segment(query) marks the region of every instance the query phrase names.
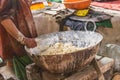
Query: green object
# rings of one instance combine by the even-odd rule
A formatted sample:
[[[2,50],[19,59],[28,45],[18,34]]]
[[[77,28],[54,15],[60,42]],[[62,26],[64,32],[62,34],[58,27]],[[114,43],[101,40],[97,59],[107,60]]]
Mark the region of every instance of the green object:
[[[31,64],[29,63],[33,63],[32,62],[28,56],[26,55],[22,57],[16,57],[16,55],[13,59],[13,63],[15,74],[18,78],[20,80],[27,80],[26,71],[25,67],[27,66],[25,65]]]
[[[108,20],[104,20],[99,22],[96,22],[96,26],[99,27],[103,27],[112,28],[112,24],[109,18]]]

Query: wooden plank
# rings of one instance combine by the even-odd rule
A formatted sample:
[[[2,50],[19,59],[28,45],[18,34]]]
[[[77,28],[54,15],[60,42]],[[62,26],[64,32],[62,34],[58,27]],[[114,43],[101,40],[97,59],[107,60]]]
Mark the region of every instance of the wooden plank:
[[[101,70],[100,71],[100,67],[96,59],[95,58],[92,60],[92,64],[96,71],[98,76],[98,80],[105,80],[104,76]]]
[[[33,64],[28,65],[26,71],[27,69],[27,75],[29,76],[28,79],[29,80],[34,80],[36,77],[36,80],[88,80],[92,80],[98,77],[97,74],[97,73],[91,64],[91,66],[89,66],[83,70],[73,74],[71,76],[67,77],[66,77],[62,75],[52,74],[45,71],[41,72],[37,66],[33,63]],[[98,63],[100,66],[100,68],[102,72],[103,73],[109,70],[110,70],[114,63],[114,60],[110,58],[106,57],[102,58],[101,56],[96,56],[96,59],[99,60]],[[41,76],[41,79],[40,78]]]
[[[89,67],[82,71],[80,71],[65,79],[66,80],[93,80],[98,77],[97,74],[96,70],[91,66],[89,66]],[[101,73],[104,73],[110,69],[111,69],[111,68],[114,64],[114,60],[107,57],[102,58],[99,62],[101,71],[103,72]]]

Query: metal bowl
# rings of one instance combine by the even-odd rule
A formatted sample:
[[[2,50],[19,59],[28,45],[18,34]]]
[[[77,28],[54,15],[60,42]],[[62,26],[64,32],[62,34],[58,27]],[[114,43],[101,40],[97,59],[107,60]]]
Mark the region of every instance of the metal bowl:
[[[102,42],[103,37],[102,35],[96,32],[86,31],[66,31],[62,32],[57,32],[53,33],[40,36],[37,39],[36,37],[37,45],[41,46],[41,47],[43,50],[48,46],[52,45],[58,42],[62,42],[64,43],[68,42],[72,42],[73,45],[81,48],[85,48],[84,49],[70,53],[54,55],[40,55],[41,51],[37,47],[29,49],[26,46],[25,48],[28,53],[28,54],[31,58],[36,64],[37,65],[43,69],[48,71],[52,73],[65,73],[63,74],[67,73],[81,69],[85,66],[89,64],[93,59],[98,51],[100,46],[99,47],[101,40]]]

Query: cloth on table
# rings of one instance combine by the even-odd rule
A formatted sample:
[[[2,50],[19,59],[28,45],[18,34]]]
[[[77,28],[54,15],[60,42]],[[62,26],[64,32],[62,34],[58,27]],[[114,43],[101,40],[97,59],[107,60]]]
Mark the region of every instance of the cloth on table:
[[[59,31],[59,26],[56,22],[56,19],[53,17],[49,15],[43,14],[35,14],[37,15],[33,15],[34,21],[36,26],[36,30],[38,35],[47,34],[52,32],[56,32]]]
[[[95,22],[97,27],[105,27],[112,28],[111,17],[111,16],[106,14],[92,11],[90,11],[87,16],[83,17],[77,16],[75,15],[71,16],[65,20],[65,24],[64,25],[69,27],[73,30],[84,30],[85,23],[88,21],[91,21]],[[91,24],[88,25],[93,26]],[[89,28],[91,28],[90,26]]]
[[[65,24],[65,26],[67,26],[71,28],[73,30],[84,30],[85,22],[72,20],[68,19]]]
[[[112,24],[110,19],[102,21],[99,22],[96,22],[96,26],[99,27],[103,27],[112,28]]]
[[[59,31],[61,26],[60,27],[62,19],[66,18],[65,17],[70,15],[73,14],[74,11],[67,9],[64,8],[63,4],[58,3],[54,3],[53,3],[51,8],[50,6],[50,8],[43,11],[39,10],[41,11],[37,10],[39,11],[32,11],[33,16],[36,27],[36,30],[38,35],[52,33],[50,32],[55,32]]]

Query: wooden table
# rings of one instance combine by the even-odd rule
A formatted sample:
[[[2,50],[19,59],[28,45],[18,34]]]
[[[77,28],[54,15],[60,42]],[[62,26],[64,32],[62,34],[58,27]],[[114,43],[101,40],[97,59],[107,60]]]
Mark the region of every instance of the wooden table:
[[[75,73],[70,76],[66,76],[68,77],[61,75],[53,74],[43,71],[39,70],[41,69],[34,64],[36,63],[34,63],[29,65],[26,67],[27,77],[28,75],[28,80],[93,80],[98,78],[98,75],[95,69],[92,65],[90,65],[81,71],[79,71]],[[104,80],[110,80],[110,74],[113,68],[114,64],[114,60],[110,58],[106,57],[97,56],[95,57],[99,65],[100,69],[102,72],[103,73],[105,73],[110,70],[110,71],[107,77],[104,78],[108,78]]]

